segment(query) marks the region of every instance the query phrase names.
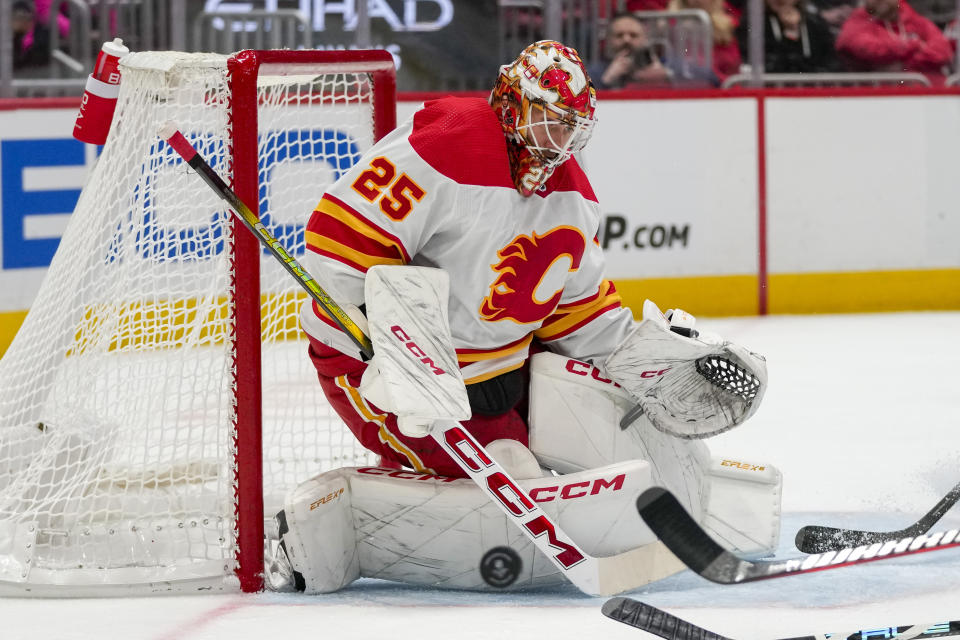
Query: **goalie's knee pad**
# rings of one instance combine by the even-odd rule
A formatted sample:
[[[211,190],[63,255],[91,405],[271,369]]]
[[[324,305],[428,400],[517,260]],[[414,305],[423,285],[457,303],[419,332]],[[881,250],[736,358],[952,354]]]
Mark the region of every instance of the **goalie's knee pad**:
[[[326,472],[302,485],[289,495],[283,508],[288,530],[281,537],[289,560],[292,582],[300,573],[305,593],[332,592],[363,576],[435,587],[483,590],[496,590],[564,583],[566,579],[509,518],[471,480],[448,478],[413,472],[367,467]],[[587,554],[602,556],[614,555],[657,541],[635,512],[634,501],[650,485],[650,465],[641,461],[631,461],[573,474],[518,480],[519,484]],[[653,565],[650,580],[664,577]]]
[[[513,479],[518,480],[540,477],[545,475],[536,458],[528,448],[516,440],[504,439],[499,439],[491,442],[485,447],[487,451]]]
[[[612,381],[601,376],[599,370],[587,363],[548,352],[542,352],[531,356],[530,364],[529,414],[528,419],[530,448],[541,462],[560,473],[570,473],[611,463],[617,459],[619,421],[635,404],[627,393]],[[648,459],[645,454],[639,459]]]
[[[589,364],[552,353],[542,352],[531,357],[530,376],[531,380],[529,406],[530,449],[542,464],[561,473],[569,473],[627,460],[644,460],[650,462],[653,484],[670,489],[695,518],[700,518],[709,487],[706,477],[710,463],[709,450],[701,441],[680,439],[658,431],[642,415],[623,430],[619,422],[636,406],[629,394]]]

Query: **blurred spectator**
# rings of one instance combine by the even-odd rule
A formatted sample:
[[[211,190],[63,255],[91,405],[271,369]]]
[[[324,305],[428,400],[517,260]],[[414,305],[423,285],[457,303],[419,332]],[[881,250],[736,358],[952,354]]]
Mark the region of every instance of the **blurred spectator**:
[[[733,17],[738,24],[743,21],[744,12],[746,11],[747,4],[747,0],[727,0],[727,7]]]
[[[33,2],[26,0],[16,0],[12,5],[12,14],[11,18],[13,34],[13,69],[46,65],[49,61],[49,31],[46,25],[38,20]]]
[[[48,28],[50,24],[50,16],[54,0],[34,0],[33,2],[35,9],[36,21]],[[67,14],[68,8],[66,2],[59,2],[56,19],[57,21],[58,33],[61,40],[65,40],[69,33],[70,22]]]
[[[834,38],[825,20],[811,11],[799,0],[766,0],[764,18],[764,68],[767,73],[812,73],[833,71],[836,67],[836,55]],[[740,47],[744,50],[748,48],[749,32],[748,23],[741,23],[737,30]]]
[[[670,0],[667,10],[703,9],[709,16],[713,33],[713,55],[712,70],[718,84],[728,76],[739,72],[741,64],[741,55],[735,32],[738,22],[735,11],[723,0]]]
[[[817,11],[819,15],[827,24],[834,38],[838,36],[843,24],[848,18],[852,12],[859,4],[858,0],[813,0],[812,5]]]
[[[957,8],[955,0],[911,0],[911,6],[916,12],[934,22],[939,28],[943,29],[957,16]]]
[[[951,47],[952,54],[955,64],[958,44],[958,40],[960,40],[960,20],[956,19],[948,24],[944,29],[944,35],[947,39]]]
[[[952,54],[949,42],[933,22],[916,13],[905,0],[864,0],[864,5],[854,10],[844,24],[837,42],[837,50],[844,56],[853,71],[920,72],[926,74],[934,84],[942,84],[944,79],[944,67],[951,62]]]
[[[950,68],[953,74],[960,73],[960,66],[957,62],[958,41],[960,41],[960,19],[954,19],[945,27],[943,32],[951,48],[951,64]]]
[[[659,11],[668,9],[669,0],[627,0],[626,5],[626,10],[630,12],[641,11]],[[725,8],[734,20],[739,23],[746,8],[747,0],[727,0]]]
[[[666,10],[670,0],[627,0],[626,5],[626,11],[630,12],[637,11],[659,11]]]
[[[626,12],[613,16],[608,25],[604,45],[604,61],[590,66],[588,72],[598,89],[610,89],[647,88],[653,86],[665,86],[670,84],[670,73],[664,66],[650,45],[643,22],[633,14]]]

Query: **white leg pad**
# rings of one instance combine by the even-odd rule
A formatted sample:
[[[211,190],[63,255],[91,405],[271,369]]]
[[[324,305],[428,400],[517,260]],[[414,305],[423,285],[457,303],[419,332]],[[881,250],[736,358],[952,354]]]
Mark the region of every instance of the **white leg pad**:
[[[772,555],[779,541],[781,508],[782,474],[773,465],[748,462],[738,458],[714,457],[709,472],[710,490],[703,525],[716,541],[731,550],[753,557]]]
[[[333,591],[362,576],[436,587],[484,590],[512,589],[566,582],[553,564],[471,480],[446,478],[413,472],[367,467],[346,469],[325,473],[297,488],[288,499],[285,508],[289,530],[283,537],[292,568],[303,575],[307,594]],[[586,553],[607,557],[658,542],[636,513],[635,500],[651,484],[649,464],[641,461],[631,461],[568,475],[532,478],[517,481]],[[640,565],[651,572],[650,581],[663,577],[662,567]]]

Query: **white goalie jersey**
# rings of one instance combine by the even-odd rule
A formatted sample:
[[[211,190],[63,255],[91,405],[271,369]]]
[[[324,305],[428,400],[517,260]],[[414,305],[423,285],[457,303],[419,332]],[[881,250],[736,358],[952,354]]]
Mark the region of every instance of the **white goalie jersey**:
[[[600,217],[598,202],[583,171],[573,158],[557,169],[541,191],[525,199],[514,187],[505,139],[495,113],[482,98],[447,98],[428,102],[412,118],[382,140],[328,190],[307,225],[305,267],[327,286],[336,300],[359,306],[363,303],[363,277],[370,267],[381,264],[406,264],[443,268],[450,276],[449,317],[453,341],[466,384],[479,382],[522,366],[534,337],[550,345],[553,351],[599,364],[635,327],[631,311],[622,307],[614,285],[603,277],[604,256],[596,238]],[[356,350],[314,304],[307,304],[300,317],[304,330],[317,340],[354,356]]]

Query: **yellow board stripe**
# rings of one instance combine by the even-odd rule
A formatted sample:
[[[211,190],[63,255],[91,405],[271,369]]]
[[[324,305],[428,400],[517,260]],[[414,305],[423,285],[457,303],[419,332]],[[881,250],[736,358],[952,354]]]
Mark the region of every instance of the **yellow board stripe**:
[[[960,269],[915,270],[856,272],[832,272],[797,274],[771,274],[768,280],[768,313],[775,314],[818,313],[856,313],[939,310],[960,310]],[[652,279],[627,279],[615,281],[624,305],[630,307],[636,316],[640,315],[644,299],[648,298],[656,302],[661,309],[682,308],[698,316],[735,316],[754,315],[758,313],[758,277],[754,275],[734,275]]]
[[[774,313],[810,313],[883,312],[929,310],[960,310],[960,269],[934,269],[903,271],[791,274],[778,274],[770,276],[769,312]]]
[[[758,279],[756,275],[737,276],[695,277],[650,279],[618,279],[614,281],[624,306],[629,307],[636,318],[640,319],[644,299],[651,299],[662,309],[681,308],[697,316],[730,316],[753,315],[758,312]]]
[[[0,312],[0,356],[4,353],[12,341],[27,315],[28,311],[13,311],[11,312]],[[55,336],[49,336],[50,339],[55,339]]]
[[[230,308],[226,297],[203,299],[191,298],[94,305],[87,307],[75,330],[73,342],[66,355],[80,355],[90,344],[99,348],[106,342],[109,351],[175,347],[187,344],[220,344],[230,336]],[[295,291],[278,294],[261,294],[261,330],[265,336],[268,330],[272,341],[294,340],[303,338],[299,325],[299,308],[307,298],[306,292]],[[27,315],[25,311],[0,312],[0,356],[7,349]],[[109,332],[109,340],[104,340],[104,331]]]
[[[90,346],[100,349],[106,343],[109,351],[163,348],[201,344],[220,344],[230,337],[230,306],[226,297],[211,298],[190,298],[93,305],[87,307],[75,330],[73,343],[67,351],[67,355],[80,355]],[[269,327],[271,339],[275,341],[300,338],[299,307],[307,296],[301,292],[289,292],[281,294],[265,294],[261,296],[261,329],[265,334]],[[4,322],[0,327],[1,337],[8,325]],[[1,348],[5,349],[8,343],[3,343]],[[0,315],[0,322],[6,319]]]

